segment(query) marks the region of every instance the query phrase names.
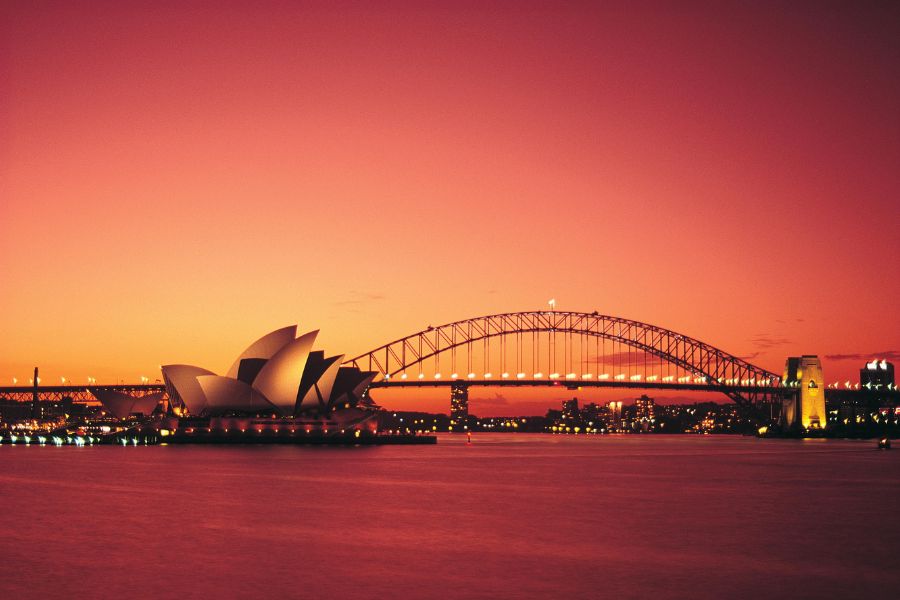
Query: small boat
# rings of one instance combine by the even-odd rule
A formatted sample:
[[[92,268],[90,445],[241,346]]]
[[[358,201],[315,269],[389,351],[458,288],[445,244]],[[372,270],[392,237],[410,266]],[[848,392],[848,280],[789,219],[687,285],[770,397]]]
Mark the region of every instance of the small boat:
[[[878,440],[878,450],[891,450],[891,442],[889,437],[886,436]]]

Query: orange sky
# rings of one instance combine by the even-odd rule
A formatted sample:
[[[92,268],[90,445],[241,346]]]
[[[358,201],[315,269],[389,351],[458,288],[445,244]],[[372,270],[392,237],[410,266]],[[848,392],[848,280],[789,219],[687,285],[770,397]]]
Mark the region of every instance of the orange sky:
[[[256,336],[289,323],[320,330],[326,351],[355,355],[429,325],[495,312],[544,308],[553,296],[561,309],[599,311],[679,330],[779,372],[788,354],[857,355],[845,360],[825,359],[827,380],[854,378],[863,359],[876,354],[900,362],[898,200],[900,196],[900,11],[897,4],[813,3],[775,10],[738,3],[557,3],[455,4],[246,2],[12,2],[0,8],[0,382],[7,386],[39,364],[46,381],[156,377],[160,363],[186,362],[221,371]]]

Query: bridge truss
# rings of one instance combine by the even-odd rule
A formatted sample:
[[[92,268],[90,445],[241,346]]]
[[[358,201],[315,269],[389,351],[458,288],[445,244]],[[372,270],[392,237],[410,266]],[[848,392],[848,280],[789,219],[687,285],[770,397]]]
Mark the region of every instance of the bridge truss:
[[[22,402],[28,402],[33,401],[35,392],[40,402],[60,402],[67,398],[71,398],[73,402],[88,404],[99,404],[98,400],[90,393],[89,388],[116,391],[136,396],[142,396],[148,394],[165,391],[165,386],[157,384],[120,384],[118,385],[98,385],[82,386],[78,385],[40,386],[36,388],[32,386],[10,386],[0,387],[0,399]]]
[[[647,323],[596,313],[553,311],[530,311],[483,316],[432,327],[386,344],[349,360],[347,364],[379,373],[374,386],[386,387],[393,382],[402,386],[476,383],[488,386],[493,380],[498,384],[536,385],[554,381],[571,385],[620,385],[624,387],[662,387],[664,383],[676,388],[719,391],[743,406],[781,398],[780,376],[689,336]]]

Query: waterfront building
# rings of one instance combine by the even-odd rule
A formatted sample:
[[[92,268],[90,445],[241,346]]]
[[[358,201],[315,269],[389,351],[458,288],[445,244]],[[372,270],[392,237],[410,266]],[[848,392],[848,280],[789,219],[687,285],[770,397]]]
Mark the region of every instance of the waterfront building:
[[[15,423],[29,419],[32,413],[32,405],[29,403],[21,402],[4,398],[0,398],[0,422],[5,423]]]
[[[365,392],[377,373],[342,366],[343,355],[326,357],[324,352],[312,349],[318,330],[296,337],[296,325],[274,331],[258,339],[239,355],[225,375],[218,375],[206,369],[190,365],[166,365],[161,368],[171,411],[186,421],[204,419],[209,422],[205,429],[274,431],[290,428],[307,430],[309,424],[313,422],[316,429],[342,431],[355,428],[372,419],[375,413],[367,408]],[[163,392],[139,397],[91,386],[90,391],[103,405],[107,413],[121,420],[137,414],[146,416],[152,413],[163,399]]]

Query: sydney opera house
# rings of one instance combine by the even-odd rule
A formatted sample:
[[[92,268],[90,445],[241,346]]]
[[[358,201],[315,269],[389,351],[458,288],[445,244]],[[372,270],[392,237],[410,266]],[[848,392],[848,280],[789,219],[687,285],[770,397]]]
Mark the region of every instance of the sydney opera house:
[[[165,408],[167,426],[174,432],[232,433],[237,432],[267,433],[290,432],[313,433],[375,431],[375,414],[365,393],[376,374],[347,366],[342,366],[343,356],[325,356],[325,352],[313,349],[318,330],[297,336],[297,326],[289,326],[264,335],[241,353],[223,376],[201,367],[180,364],[162,366],[162,372],[166,391],[138,397],[99,388],[90,389],[111,416],[122,419],[135,415],[148,416]],[[168,397],[168,406],[160,405],[165,393]]]

